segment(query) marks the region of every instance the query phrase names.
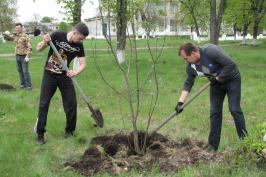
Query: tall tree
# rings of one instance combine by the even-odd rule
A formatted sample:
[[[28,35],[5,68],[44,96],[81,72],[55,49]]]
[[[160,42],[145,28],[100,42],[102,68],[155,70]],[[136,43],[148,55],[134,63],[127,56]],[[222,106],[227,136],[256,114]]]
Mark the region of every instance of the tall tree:
[[[116,23],[117,33],[117,58],[119,63],[124,63],[125,59],[124,53],[125,55],[126,38],[127,20],[127,15],[126,17],[127,11],[127,0],[117,0],[117,19]]]
[[[68,32],[70,29],[70,25],[67,23],[62,21],[62,22],[59,23],[59,31],[61,31]]]
[[[144,88],[151,89],[153,94],[148,96],[151,97],[150,101],[148,117],[148,124],[146,130],[147,133],[158,99],[158,81],[156,71],[158,58],[161,56],[162,50],[158,51],[159,45],[163,47],[165,43],[156,43],[156,49],[154,53],[150,46],[149,37],[147,37],[147,49],[149,50],[151,62],[151,66],[149,66],[149,71],[146,76],[145,74],[140,75],[139,67],[140,67],[139,57],[137,48],[136,33],[140,12],[145,7],[150,7],[152,6],[145,3],[154,2],[158,0],[128,0],[124,5],[122,1],[114,0],[99,0],[99,8],[102,20],[103,23],[108,21],[108,32],[105,36],[107,42],[111,52],[114,57],[115,63],[118,69],[121,73],[122,79],[123,89],[121,90],[115,87],[111,82],[106,79],[109,75],[104,75],[98,64],[101,61],[96,60],[96,52],[93,54],[96,67],[104,82],[128,104],[130,115],[130,119],[132,123],[133,133],[134,149],[137,154],[144,152],[145,143],[142,145],[138,132],[139,129],[138,122],[139,115],[141,111],[141,98],[149,98],[140,93]],[[122,66],[118,61],[117,55],[111,37],[111,19],[119,28],[121,23],[126,26],[126,29],[132,31],[132,37],[125,35],[128,41],[129,55]],[[146,11],[142,11],[145,17],[143,21],[145,24],[145,32],[148,33],[152,30],[153,25],[147,24],[153,21],[153,15]],[[118,75],[117,80],[118,82],[121,75]],[[126,17],[121,17],[121,15],[126,15]],[[146,85],[150,81],[149,87]],[[121,18],[127,18],[122,21]],[[116,15],[120,15],[119,19]],[[127,7],[123,6],[127,4]],[[123,12],[121,13],[121,8]]]
[[[64,10],[64,14],[66,15],[67,19],[67,21],[74,25],[80,22],[81,20],[81,8],[84,3],[87,0],[57,0],[57,3],[62,5],[62,7]]]
[[[13,27],[14,20],[16,16],[16,12],[17,8],[16,9],[17,0],[0,0],[0,31],[4,31],[12,29]]]
[[[264,0],[250,0],[251,2],[251,8],[253,15],[253,45],[256,45],[257,35],[258,35],[259,25],[265,15],[266,11],[266,1]]]
[[[242,12],[243,22],[242,26],[243,34],[243,39],[242,44],[246,45],[247,43],[246,38],[248,30],[249,25],[250,25],[252,20],[251,17],[250,13],[251,13],[250,9],[246,8],[250,5],[247,3],[251,3],[247,1],[250,1],[248,0],[244,0],[243,3],[243,14]]]
[[[181,4],[181,13],[185,14],[184,15],[184,18],[189,18],[189,21],[193,22],[191,24],[194,28],[197,34],[197,36],[200,36],[200,28],[201,28],[206,24],[201,23],[207,20],[204,20],[208,15],[204,9],[205,7],[206,9],[206,4],[204,0],[200,1],[196,0],[179,0],[179,1]]]
[[[223,21],[225,25],[225,28],[230,30],[231,28],[232,27],[233,27],[235,39],[236,39],[236,35],[237,31],[242,32],[243,36],[243,44],[246,44],[246,37],[249,25],[251,24],[252,16],[252,14],[250,8],[250,0],[241,0],[243,1],[235,0],[231,0],[227,2],[227,7],[224,14]]]
[[[227,0],[220,0],[220,2],[218,6],[217,5],[218,0],[211,0],[210,3],[210,43],[212,43],[218,45],[220,32],[222,19],[223,14],[225,9],[226,1]]]
[[[40,22],[45,23],[52,23],[55,19],[52,17],[45,16],[43,17],[42,18]]]

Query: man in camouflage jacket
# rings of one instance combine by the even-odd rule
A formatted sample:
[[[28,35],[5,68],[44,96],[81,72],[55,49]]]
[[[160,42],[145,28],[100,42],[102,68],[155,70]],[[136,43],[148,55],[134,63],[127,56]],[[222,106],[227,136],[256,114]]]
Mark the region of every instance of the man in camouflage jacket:
[[[29,68],[29,64],[28,62],[32,52],[32,48],[30,39],[28,35],[22,32],[23,27],[21,23],[17,23],[15,27],[15,31],[17,31],[11,36],[7,36],[9,35],[4,34],[4,37],[6,40],[13,41],[15,46],[16,59],[18,74],[19,72],[20,82],[20,87],[22,88],[26,88],[27,90],[31,90],[32,88],[31,79],[28,68]]]

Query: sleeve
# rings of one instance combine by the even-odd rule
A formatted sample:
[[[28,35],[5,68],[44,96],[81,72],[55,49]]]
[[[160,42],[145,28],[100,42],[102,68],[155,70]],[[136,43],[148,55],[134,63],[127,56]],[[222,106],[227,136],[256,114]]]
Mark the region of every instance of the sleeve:
[[[31,57],[32,51],[32,46],[31,41],[28,35],[26,35],[26,39],[27,51],[27,56],[30,57]]]
[[[55,32],[51,33],[50,37],[51,37],[52,42],[55,43],[55,39],[58,32]]]
[[[206,49],[206,55],[210,57],[210,58],[214,60],[214,62],[218,63],[219,64],[223,67],[219,75],[218,76],[219,78],[224,79],[228,78],[231,75],[232,71],[235,71],[236,65],[234,61],[230,58],[230,56],[225,53],[222,49],[217,46],[213,45],[212,45],[207,48]]]
[[[186,77],[186,79],[183,86],[183,90],[185,90],[189,92],[190,92],[192,87],[194,84],[196,75],[194,74],[193,73],[191,68],[189,64],[186,66],[187,79]]]
[[[3,38],[7,41],[13,41],[14,40],[13,36],[8,35],[3,33]]]
[[[77,56],[80,57],[85,57],[85,54],[83,44],[80,45],[80,50]]]

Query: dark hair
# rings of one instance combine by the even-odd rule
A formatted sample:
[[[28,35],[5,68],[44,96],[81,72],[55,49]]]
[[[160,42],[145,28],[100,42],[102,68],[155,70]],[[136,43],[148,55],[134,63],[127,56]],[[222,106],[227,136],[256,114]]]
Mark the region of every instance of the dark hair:
[[[194,52],[198,51],[198,48],[191,43],[188,43],[181,45],[179,49],[178,54],[180,56],[182,49],[188,57],[189,56],[190,56],[192,52]]]
[[[80,33],[85,36],[85,37],[89,35],[89,30],[86,24],[85,24],[81,22],[77,24],[74,26],[74,29],[78,31]]]
[[[23,27],[24,26],[20,23],[15,23],[15,26],[19,26]]]

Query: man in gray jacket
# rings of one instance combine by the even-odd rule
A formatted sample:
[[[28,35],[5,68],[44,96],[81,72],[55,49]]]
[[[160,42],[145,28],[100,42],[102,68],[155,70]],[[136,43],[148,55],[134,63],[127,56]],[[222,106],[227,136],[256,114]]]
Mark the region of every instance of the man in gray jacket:
[[[179,49],[179,56],[181,56],[187,64],[186,70],[187,76],[178,102],[175,109],[178,113],[182,112],[182,106],[186,99],[193,85],[196,76],[204,76],[208,78],[211,82],[210,93],[210,100],[211,104],[210,113],[210,131],[208,141],[207,151],[217,151],[220,142],[220,138],[222,122],[222,116],[223,102],[226,94],[228,98],[229,109],[234,119],[235,124],[238,136],[242,140],[247,134],[244,116],[240,106],[241,92],[241,77],[237,66],[234,62],[222,49],[217,46],[212,44],[208,44],[200,47],[197,47],[190,43],[182,45]]]

